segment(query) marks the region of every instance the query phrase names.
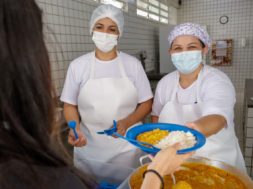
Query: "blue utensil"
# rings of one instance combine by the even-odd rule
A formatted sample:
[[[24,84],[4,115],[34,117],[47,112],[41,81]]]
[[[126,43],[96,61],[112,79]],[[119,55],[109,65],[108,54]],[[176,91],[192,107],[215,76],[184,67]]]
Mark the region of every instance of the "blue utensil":
[[[118,185],[107,183],[109,182],[103,181],[101,183],[100,181],[98,188],[96,189],[115,189],[119,186]]]
[[[160,149],[156,147],[149,143],[145,142],[143,142],[136,140],[125,137],[116,132],[115,131],[112,135],[116,136],[129,142],[135,145],[138,144],[136,145],[141,145],[151,149],[155,151],[156,152],[160,151]]]
[[[117,131],[117,126],[116,128],[117,124],[115,120],[113,120],[113,127],[109,129],[107,129],[103,131],[97,132],[97,134],[102,134],[113,135],[111,134]]]
[[[78,139],[78,135],[76,131],[76,122],[74,121],[69,121],[68,123],[68,127],[72,129],[74,133],[76,140]]]
[[[101,132],[97,132],[98,134],[102,134],[113,135],[125,140],[133,144],[137,144],[147,146],[145,147],[151,148],[157,152],[161,149],[157,148],[151,144],[149,143],[139,141],[134,139],[130,139],[123,136],[116,132],[117,130],[117,123],[114,119],[113,121],[113,128],[105,130]]]

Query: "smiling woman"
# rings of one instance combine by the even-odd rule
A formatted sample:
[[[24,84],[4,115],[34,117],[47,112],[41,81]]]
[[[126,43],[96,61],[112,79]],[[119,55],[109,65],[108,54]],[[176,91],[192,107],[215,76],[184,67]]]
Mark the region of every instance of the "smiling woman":
[[[233,110],[235,102],[235,91],[233,85],[228,77],[221,71],[205,64],[203,60],[204,55],[206,55],[211,44],[211,40],[209,35],[204,28],[197,24],[191,23],[184,23],[175,27],[170,33],[168,39],[169,47],[169,51],[173,65],[177,68],[177,70],[163,77],[159,82],[157,87],[152,110],[152,116],[153,122],[157,122],[180,124],[185,125],[199,131],[207,137],[207,142],[201,149],[196,152],[196,155],[222,161],[237,167],[242,170],[246,171],[244,160],[242,155],[234,129],[234,114]]]
[[[140,123],[151,110],[153,96],[151,90],[150,85],[144,70],[140,62],[135,58],[118,50],[117,46],[119,40],[123,33],[124,19],[123,12],[119,9],[109,4],[97,7],[92,14],[90,21],[90,33],[93,41],[96,47],[94,51],[75,59],[70,65],[68,71],[61,98],[64,103],[64,107],[65,117],[67,121],[74,120],[78,123],[77,125],[78,141],[70,131],[69,139],[69,143],[75,146],[74,151],[74,161],[76,166],[84,171],[88,168],[92,169],[95,174],[101,174],[101,167],[99,167],[97,161],[110,165],[114,168],[123,164],[128,169],[138,166],[138,158],[142,153],[135,147],[120,139],[114,139],[101,135],[97,135],[97,131],[105,130],[111,128],[115,118],[117,122],[117,133],[124,135],[127,129]]]

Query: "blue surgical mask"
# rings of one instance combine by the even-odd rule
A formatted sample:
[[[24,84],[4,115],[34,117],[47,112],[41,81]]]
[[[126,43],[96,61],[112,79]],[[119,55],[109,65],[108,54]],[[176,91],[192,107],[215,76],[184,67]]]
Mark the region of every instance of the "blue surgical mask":
[[[201,63],[202,61],[202,51],[197,50],[195,51],[184,51],[179,53],[175,53],[171,54],[171,58],[174,65],[176,67],[178,71],[184,74],[189,74],[196,70]]]

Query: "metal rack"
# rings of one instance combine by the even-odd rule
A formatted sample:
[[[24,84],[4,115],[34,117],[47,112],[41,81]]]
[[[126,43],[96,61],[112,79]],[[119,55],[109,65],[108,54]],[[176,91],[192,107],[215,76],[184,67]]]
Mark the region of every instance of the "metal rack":
[[[243,137],[244,141],[244,145],[243,149],[244,151],[244,155],[247,171],[250,177],[253,179],[253,101],[251,100],[251,96],[253,96],[253,80],[251,79],[247,79],[245,83],[245,89],[244,108],[244,117],[243,122],[244,128],[243,126],[244,132],[243,131],[244,136]]]

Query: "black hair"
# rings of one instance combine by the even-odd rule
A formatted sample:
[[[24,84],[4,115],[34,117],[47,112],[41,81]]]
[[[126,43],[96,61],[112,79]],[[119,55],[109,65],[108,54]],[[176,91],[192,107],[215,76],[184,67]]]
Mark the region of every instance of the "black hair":
[[[204,42],[201,42],[203,41],[199,39],[199,40],[201,44],[202,48],[205,48],[206,46]]]
[[[0,94],[0,164],[8,160],[13,159],[25,162],[28,166],[32,164],[44,166],[59,167],[69,167],[77,175],[81,177],[77,171],[73,168],[62,154],[58,144],[51,135],[54,129],[54,110],[53,89],[52,84],[49,58],[43,37],[43,33],[42,12],[37,5],[34,0],[1,0],[0,3]],[[81,179],[89,189],[92,184],[87,179],[82,177]],[[0,185],[6,183],[5,179],[0,174]],[[29,178],[25,173],[21,176],[32,181],[33,177]],[[44,189],[51,183],[45,183]],[[20,167],[14,167],[18,170]]]

